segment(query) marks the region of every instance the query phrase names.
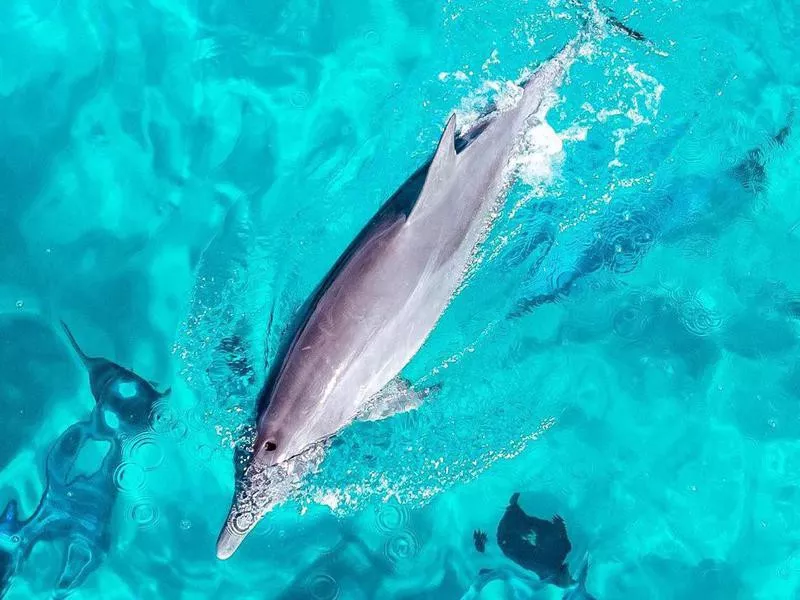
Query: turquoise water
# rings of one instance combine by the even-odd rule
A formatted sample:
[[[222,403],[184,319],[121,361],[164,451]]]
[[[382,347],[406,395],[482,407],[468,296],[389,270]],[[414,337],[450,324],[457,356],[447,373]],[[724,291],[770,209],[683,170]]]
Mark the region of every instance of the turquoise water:
[[[154,0],[132,4],[50,0],[9,0],[0,7],[0,361],[2,399],[0,501],[16,498],[25,518],[43,497],[46,453],[69,426],[87,418],[95,403],[84,371],[62,334],[57,319],[67,320],[87,354],[107,357],[172,391],[162,404],[147,457],[125,444],[139,478],[121,486],[108,521],[109,546],[71,598],[462,598],[484,568],[508,568],[493,533],[513,492],[531,514],[564,516],[573,546],[571,565],[590,553],[588,589],[597,598],[793,598],[800,588],[800,434],[798,349],[800,309],[797,107],[800,73],[794,49],[800,28],[800,8],[787,0],[738,3],[649,0],[615,3],[616,14],[653,41],[648,45],[616,34],[592,41],[572,68],[544,122],[528,132],[511,169],[518,176],[463,289],[405,374],[416,386],[442,385],[420,409],[376,423],[356,423],[340,435],[317,473],[263,521],[229,562],[216,561],[213,548],[233,490],[232,443],[244,436],[265,367],[294,311],[381,203],[428,157],[451,110],[467,124],[490,102],[513,98],[515,81],[558,49],[580,29],[577,9],[566,1],[280,1]],[[21,565],[7,598],[50,598],[65,555],[62,539],[41,542]],[[485,555],[472,546],[474,529],[490,532]],[[481,597],[512,597],[499,581]],[[234,351],[220,352],[221,338],[239,338]]]

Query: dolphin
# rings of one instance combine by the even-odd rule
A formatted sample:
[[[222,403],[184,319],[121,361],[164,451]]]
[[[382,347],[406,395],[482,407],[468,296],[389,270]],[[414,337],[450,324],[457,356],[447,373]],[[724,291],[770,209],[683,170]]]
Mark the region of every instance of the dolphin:
[[[522,95],[514,107],[485,114],[468,130],[458,133],[455,115],[450,115],[431,161],[419,169],[379,210],[341,256],[302,309],[292,336],[277,356],[258,398],[255,439],[245,463],[239,466],[232,505],[217,542],[217,557],[227,560],[260,519],[276,504],[275,482],[300,477],[319,461],[324,444],[355,419],[387,416],[402,409],[401,405],[389,411],[375,406],[375,399],[400,373],[424,343],[458,289],[506,188],[505,172],[519,138],[531,121],[543,117],[551,93],[559,86],[584,44],[606,24],[601,15],[593,14],[583,29],[522,84]]]

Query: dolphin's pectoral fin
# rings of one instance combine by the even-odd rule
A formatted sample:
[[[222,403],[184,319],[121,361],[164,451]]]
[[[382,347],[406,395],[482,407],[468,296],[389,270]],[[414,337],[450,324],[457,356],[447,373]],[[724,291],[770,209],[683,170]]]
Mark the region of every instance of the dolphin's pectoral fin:
[[[394,379],[380,392],[370,399],[357,419],[365,421],[378,421],[400,413],[408,412],[417,409],[430,394],[437,391],[441,388],[441,383],[421,390],[414,389],[409,381],[399,376]]]
[[[426,205],[436,201],[440,198],[440,194],[435,193],[437,187],[450,178],[454,172],[457,160],[456,147],[456,118],[454,112],[448,120],[430,165],[420,194],[411,212],[412,215]]]

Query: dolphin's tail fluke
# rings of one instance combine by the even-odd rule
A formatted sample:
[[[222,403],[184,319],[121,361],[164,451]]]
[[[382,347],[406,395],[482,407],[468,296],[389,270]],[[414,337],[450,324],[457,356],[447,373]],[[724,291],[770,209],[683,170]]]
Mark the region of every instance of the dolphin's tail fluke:
[[[95,360],[94,358],[89,356],[81,349],[71,331],[65,322],[61,319],[60,323],[71,345],[83,364],[89,369],[91,368],[92,364]]]

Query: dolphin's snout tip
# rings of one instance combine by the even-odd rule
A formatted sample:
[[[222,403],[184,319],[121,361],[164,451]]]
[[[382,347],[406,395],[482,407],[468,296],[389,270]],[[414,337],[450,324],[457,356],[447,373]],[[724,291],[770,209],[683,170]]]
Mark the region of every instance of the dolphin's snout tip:
[[[226,524],[222,530],[218,539],[216,549],[216,555],[219,560],[227,560],[233,555],[243,541],[244,536],[231,531],[227,524]]]

